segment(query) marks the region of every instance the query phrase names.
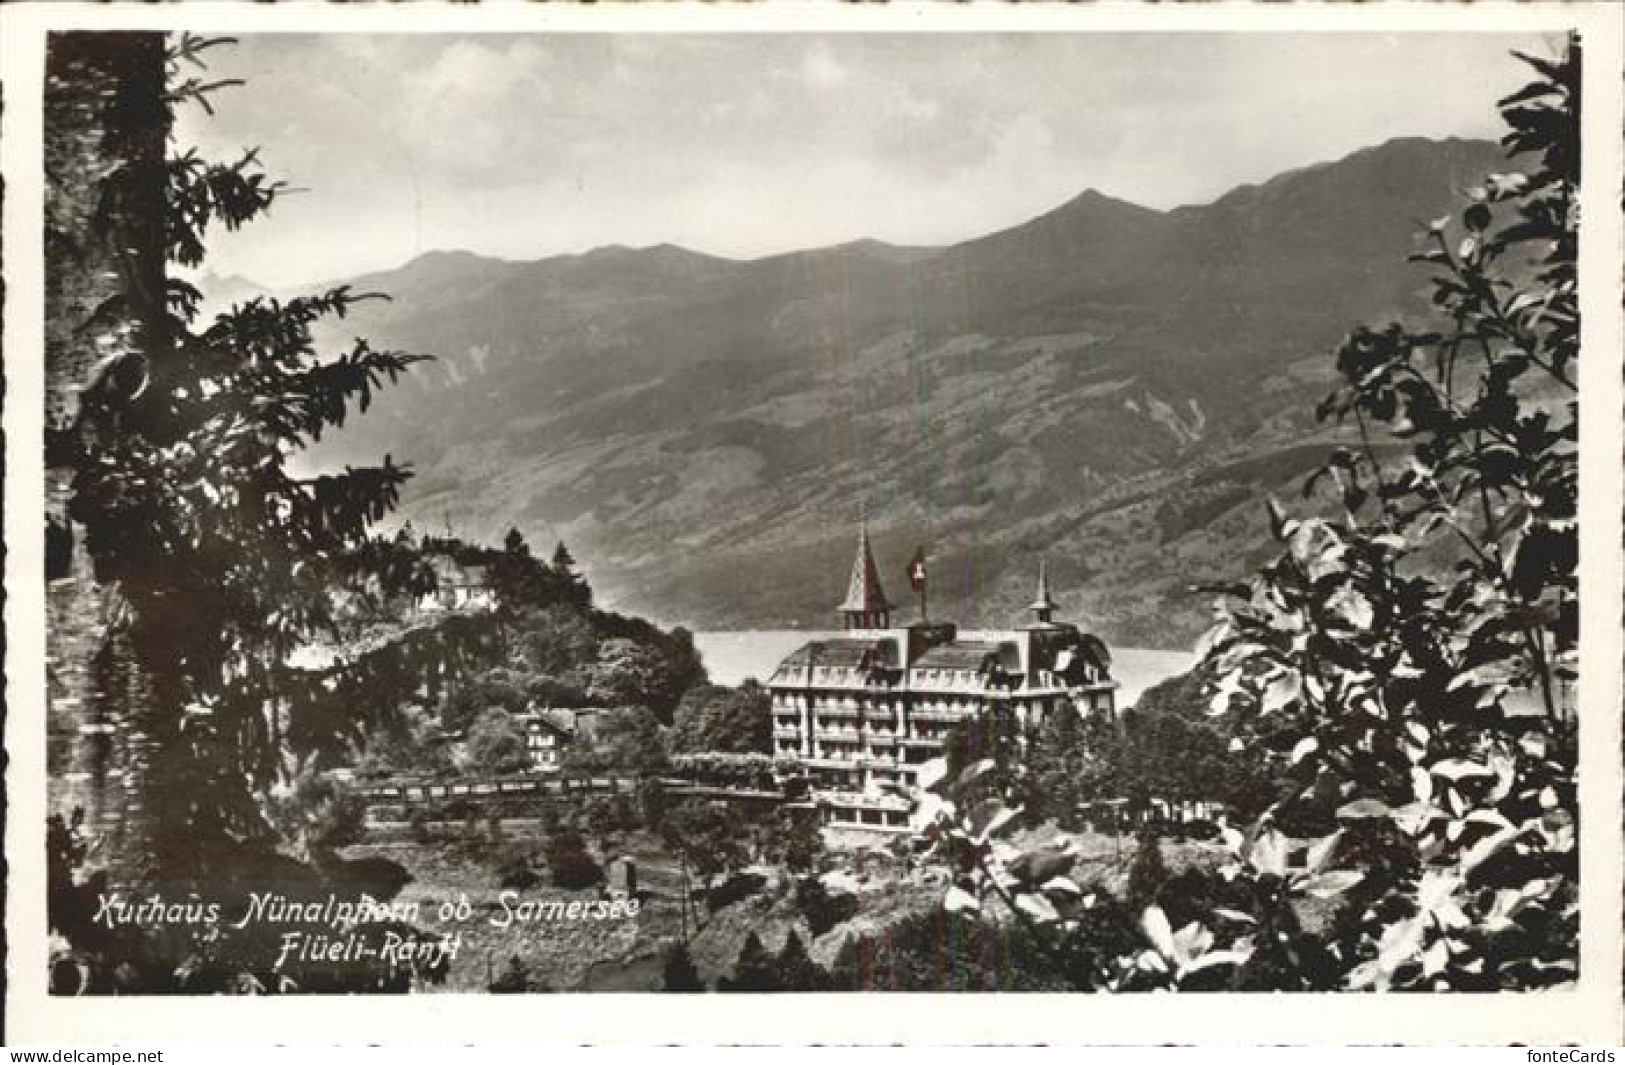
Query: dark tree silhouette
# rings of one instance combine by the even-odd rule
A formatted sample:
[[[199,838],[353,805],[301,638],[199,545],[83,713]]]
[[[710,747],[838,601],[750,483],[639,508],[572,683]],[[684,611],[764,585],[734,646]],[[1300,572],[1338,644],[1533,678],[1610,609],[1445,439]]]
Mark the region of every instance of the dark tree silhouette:
[[[268,211],[282,187],[266,177],[253,150],[228,163],[213,163],[190,151],[164,155],[175,106],[207,103],[220,84],[191,75],[215,41],[147,34],[53,34],[47,46],[48,184],[47,235],[53,417],[46,458],[63,507],[68,587],[98,605],[99,632],[52,613],[62,675],[83,685],[80,714],[97,740],[89,760],[96,855],[113,889],[229,896],[265,876],[294,876],[273,855],[278,839],[259,802],[272,785],[331,763],[467,655],[489,653],[492,632],[480,619],[460,616],[402,632],[317,669],[298,668],[293,651],[343,636],[341,589],[413,596],[434,584],[410,542],[372,535],[371,526],[394,506],[410,470],[387,455],[379,464],[310,477],[294,473],[294,455],[359,412],[423,356],[374,348],[361,339],[338,351],[318,351],[312,330],[371,296],[340,287],[294,300],[252,299],[200,323],[201,292],[167,273],[167,263],[198,267],[211,227],[238,228]],[[176,980],[175,958],[197,947],[184,932],[154,935],[146,972]],[[90,366],[84,351],[111,351]]]
[[[663,990],[669,992],[690,993],[703,992],[707,990],[706,986],[694,964],[691,954],[686,944],[679,942],[668,951],[664,968],[664,983]]]

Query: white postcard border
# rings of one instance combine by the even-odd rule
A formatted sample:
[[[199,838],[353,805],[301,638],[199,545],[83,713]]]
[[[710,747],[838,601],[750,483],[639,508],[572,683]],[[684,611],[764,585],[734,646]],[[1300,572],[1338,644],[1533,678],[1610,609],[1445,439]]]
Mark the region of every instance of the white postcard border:
[[[13,4],[0,11],[5,109],[0,148],[5,184],[6,512],[7,823],[7,1030],[10,1043],[163,1045],[181,1043],[1081,1043],[1619,1043],[1625,1028],[1621,989],[1622,812],[1621,807],[1621,559],[1622,367],[1606,353],[1625,350],[1620,318],[1621,220],[1621,22],[1618,8],[1608,3],[1297,5],[1231,3],[1185,6],[1131,4],[1061,5],[808,4],[615,6],[212,4],[74,4]],[[360,32],[1100,32],[1109,30],[1250,32],[1414,32],[1581,31],[1586,48],[1584,174],[1581,484],[1582,664],[1580,683],[1582,815],[1582,979],[1572,991],[1517,995],[782,995],[757,997],[588,994],[526,997],[482,996],[62,999],[45,996],[44,844],[43,472],[38,461],[43,433],[41,107],[44,32],[74,28],[191,29],[208,32],[327,31]]]

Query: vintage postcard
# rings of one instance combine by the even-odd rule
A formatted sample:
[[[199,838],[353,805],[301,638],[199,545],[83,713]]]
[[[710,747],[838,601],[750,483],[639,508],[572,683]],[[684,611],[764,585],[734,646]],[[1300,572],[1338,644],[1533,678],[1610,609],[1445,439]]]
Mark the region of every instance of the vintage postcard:
[[[1621,1040],[1620,22],[1605,3],[1452,6],[527,8],[14,5],[4,12],[8,1034],[12,1042],[1354,1042],[1615,1043]]]

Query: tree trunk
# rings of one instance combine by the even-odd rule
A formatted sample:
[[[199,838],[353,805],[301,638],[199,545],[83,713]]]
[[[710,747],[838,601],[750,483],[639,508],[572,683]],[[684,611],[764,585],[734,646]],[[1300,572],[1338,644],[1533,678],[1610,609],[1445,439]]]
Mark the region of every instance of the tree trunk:
[[[46,303],[45,307],[48,741],[49,799],[53,813],[84,807],[86,828],[101,841],[92,861],[107,866],[115,886],[139,888],[151,878],[152,835],[161,816],[160,744],[179,707],[158,705],[157,685],[124,636],[120,595],[97,569],[73,510],[76,475],[94,444],[117,436],[122,389],[139,380],[164,343],[166,290],[165,43],[162,34],[141,32],[53,33],[47,41],[44,111]]]

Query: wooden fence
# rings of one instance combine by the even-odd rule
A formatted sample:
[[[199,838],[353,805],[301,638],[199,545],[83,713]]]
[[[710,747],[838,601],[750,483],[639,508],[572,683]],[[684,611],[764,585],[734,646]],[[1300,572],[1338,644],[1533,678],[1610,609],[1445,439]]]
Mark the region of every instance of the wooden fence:
[[[391,781],[355,785],[355,792],[369,804],[410,806],[417,804],[463,800],[474,802],[519,798],[548,798],[601,795],[636,795],[640,782],[633,777],[580,777],[552,775],[547,776],[499,777],[442,781]],[[779,803],[785,798],[782,792],[749,788],[707,784],[685,779],[660,779],[658,783],[667,798],[699,798],[752,803]]]
[[[516,797],[552,797],[572,795],[615,794],[634,795],[637,789],[637,781],[633,778],[534,776],[530,777],[500,777],[443,781],[394,781],[358,785],[355,790],[365,800],[371,803],[404,805],[461,799],[482,800]]]

